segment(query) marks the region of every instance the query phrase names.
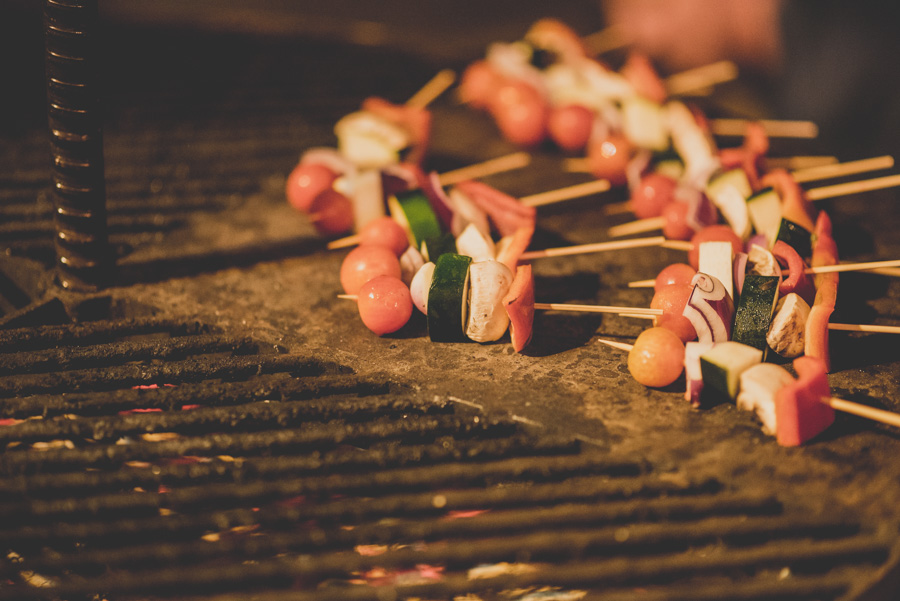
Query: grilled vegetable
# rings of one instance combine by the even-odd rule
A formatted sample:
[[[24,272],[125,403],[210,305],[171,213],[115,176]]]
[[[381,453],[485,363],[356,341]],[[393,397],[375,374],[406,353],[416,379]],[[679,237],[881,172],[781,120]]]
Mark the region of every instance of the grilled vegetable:
[[[684,345],[680,338],[670,330],[659,327],[653,327],[645,330],[639,335],[629,353],[627,363],[629,371],[636,381],[648,387],[663,387],[672,383],[682,374],[684,363]]]
[[[806,258],[811,256],[811,235],[810,231],[791,221],[785,218],[781,219],[776,239],[785,242],[797,251],[800,256]]]
[[[766,434],[775,435],[777,429],[776,406],[776,393],[783,387],[795,381],[788,371],[782,367],[771,363],[762,363],[748,368],[740,375],[739,382],[740,388],[736,401],[738,407],[746,410],[755,412],[763,425],[763,430]]]
[[[457,253],[472,257],[473,261],[485,261],[495,258],[496,250],[495,245],[490,236],[486,236],[478,229],[476,225],[470,223],[456,239],[456,243]]]
[[[623,98],[622,105],[623,131],[635,146],[656,151],[665,151],[669,146],[669,134],[666,122],[666,116],[662,105],[637,95]]]
[[[699,244],[698,272],[705,273],[718,279],[724,286],[729,296],[733,299],[735,298],[733,286],[733,263],[734,259],[733,246],[728,242],[708,241]]]
[[[451,253],[455,253],[464,254],[470,257],[469,253],[458,250],[456,241],[451,233],[445,233],[435,237],[429,238],[422,242],[421,249],[421,253],[424,259],[428,261],[436,261],[442,254]]]
[[[465,333],[468,338],[477,342],[488,342],[497,340],[504,335],[509,324],[509,319],[502,302],[509,290],[513,280],[512,272],[503,264],[494,260],[474,261],[469,268],[468,318]]]
[[[751,232],[750,216],[748,211],[747,200],[752,194],[752,188],[744,170],[739,168],[729,170],[714,176],[706,187],[706,193],[738,236],[742,239],[747,238]]]
[[[765,353],[767,348],[767,337],[778,298],[779,277],[773,276],[763,276],[751,274],[746,276],[743,288],[736,311],[732,339],[737,342],[759,349]]]
[[[394,195],[388,198],[388,204],[391,216],[397,221],[406,232],[409,239],[410,245],[420,248],[423,241],[441,236],[441,228],[437,217],[427,197],[422,190],[416,189]]]
[[[758,349],[733,341],[727,341],[715,345],[700,356],[701,371],[705,389],[709,388],[724,395],[733,400],[737,399],[739,388],[739,378],[744,371],[754,365],[759,364],[762,360],[762,351]]]
[[[827,380],[825,363],[820,359],[804,356],[794,360],[793,367],[799,378],[778,390],[776,394],[776,435],[778,443],[784,446],[796,446],[814,437],[829,427],[834,422],[834,410],[820,401],[821,398],[830,396],[830,388]]]
[[[767,244],[771,246],[777,238],[782,218],[782,211],[781,200],[773,188],[767,187],[754,194],[747,199],[747,210],[754,229],[757,233],[766,237]]]
[[[797,293],[790,293],[781,299],[776,307],[776,312],[766,336],[766,341],[773,351],[786,358],[796,358],[804,352],[806,324],[810,313],[810,307]]]
[[[691,401],[693,407],[700,407],[702,404],[702,392],[704,385],[700,363],[700,356],[713,347],[715,343],[711,342],[689,342],[685,344],[684,364],[684,368],[686,379],[686,384],[685,399]]]
[[[409,287],[415,275],[419,272],[425,261],[420,252],[410,245],[403,254],[399,257],[399,261],[401,269],[401,280]]]
[[[515,277],[508,293],[502,300],[510,321],[510,336],[515,352],[521,352],[531,340],[533,329],[534,307],[534,282],[531,265],[522,265],[517,267]]]
[[[734,305],[724,286],[718,279],[703,273],[698,272],[692,280],[694,288],[683,313],[695,327],[699,342],[724,342],[730,338],[734,313]]]
[[[448,253],[440,256],[436,262],[427,300],[428,333],[433,342],[454,342],[466,340],[465,333],[467,314],[470,257]]]
[[[828,322],[836,304],[838,284],[838,273],[824,273],[815,275],[816,295],[806,323],[805,336],[805,355],[820,359],[824,362],[826,371],[830,371],[829,338]],[[812,266],[833,265],[838,263],[837,247],[832,236],[831,220],[825,212],[820,212],[815,226],[816,243],[813,249]]]
[[[427,315],[428,298],[435,267],[435,263],[431,262],[425,262],[422,266],[415,274],[410,284],[410,290],[411,298],[415,307],[422,313]]]

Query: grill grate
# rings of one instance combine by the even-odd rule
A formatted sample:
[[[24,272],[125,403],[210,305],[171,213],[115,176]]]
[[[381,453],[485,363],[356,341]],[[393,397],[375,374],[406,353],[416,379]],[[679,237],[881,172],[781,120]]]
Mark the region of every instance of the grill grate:
[[[838,598],[887,559],[893,540],[884,533],[843,515],[806,515],[788,510],[775,495],[737,491],[711,478],[682,479],[634,458],[610,457],[570,437],[537,432],[520,422],[441,399],[422,400],[413,389],[375,377],[359,377],[340,365],[311,360],[243,338],[233,339],[197,322],[146,318],[5,331],[0,336],[0,393],[8,421],[0,430],[0,538],[5,543],[0,599],[67,599],[100,593],[110,599],[347,599],[497,597],[505,590],[550,587],[600,592],[613,598]]]

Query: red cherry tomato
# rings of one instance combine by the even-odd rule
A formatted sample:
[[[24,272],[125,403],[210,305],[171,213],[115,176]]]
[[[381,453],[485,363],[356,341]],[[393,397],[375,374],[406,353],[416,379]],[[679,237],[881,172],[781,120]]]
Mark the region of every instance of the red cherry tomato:
[[[408,322],[412,314],[413,305],[408,287],[399,279],[385,275],[374,278],[362,285],[358,292],[358,309],[361,318],[366,327],[379,336],[397,331]]]
[[[687,202],[672,201],[663,208],[662,215],[665,221],[663,227],[663,234],[667,239],[674,240],[690,240],[695,231],[687,222],[687,217],[690,207]]]
[[[608,179],[612,185],[624,185],[627,178],[626,169],[632,155],[633,148],[631,143],[623,135],[613,134],[604,139],[592,140],[589,144],[587,156],[589,168],[592,174],[599,179]]]
[[[349,232],[353,227],[354,220],[352,203],[346,196],[334,190],[329,188],[314,198],[309,208],[309,218],[319,233],[326,236],[332,236]]]
[[[361,245],[349,252],[342,264],[340,272],[340,280],[344,291],[348,294],[357,294],[362,285],[378,276],[387,275],[399,279],[401,275],[401,268],[397,256],[390,250],[382,246]]]
[[[526,147],[534,146],[540,143],[546,136],[547,121],[549,112],[549,108],[545,100],[537,90],[527,83],[519,81],[507,81],[499,86],[489,107],[497,125],[504,137],[514,144]]]
[[[697,272],[694,268],[684,263],[675,263],[664,268],[658,275],[655,281],[654,289],[657,293],[663,288],[672,285],[690,285],[693,277]]]
[[[640,219],[655,217],[662,215],[665,206],[672,203],[677,183],[674,179],[660,173],[652,172],[643,176],[638,187],[632,191],[631,207],[636,216]]]
[[[708,241],[724,241],[731,242],[735,253],[743,252],[743,243],[731,227],[723,224],[716,224],[704,228],[696,233],[691,239],[692,247],[688,254],[689,262],[695,269],[698,268],[699,252],[699,247],[700,243]]]
[[[663,315],[655,318],[655,325],[668,329],[677,335],[682,342],[689,342],[697,337],[696,330],[688,318],[684,317],[683,312],[694,288],[689,284],[674,284],[666,286],[657,291],[651,302],[650,307],[656,309],[660,309],[664,311]]]
[[[502,81],[502,77],[484,60],[478,60],[469,65],[463,73],[459,84],[458,95],[461,101],[477,109],[487,109],[490,103]]]
[[[289,175],[286,182],[286,197],[291,206],[300,211],[308,212],[315,198],[321,193],[331,188],[337,176],[335,172],[320,163],[310,163],[308,164],[298,164]]]
[[[684,356],[684,345],[677,335],[665,328],[659,327],[652,327],[640,334],[629,353],[627,363],[629,371],[637,382],[649,387],[662,387],[671,384],[679,377],[683,370]]]
[[[376,219],[365,225],[359,232],[360,240],[359,245],[368,245],[381,246],[389,249],[398,257],[402,255],[409,246],[409,241],[406,233],[402,227],[390,217],[385,216]]]
[[[553,141],[562,149],[569,152],[581,151],[588,143],[594,122],[594,112],[585,107],[578,105],[565,105],[551,110],[548,120],[548,132]]]

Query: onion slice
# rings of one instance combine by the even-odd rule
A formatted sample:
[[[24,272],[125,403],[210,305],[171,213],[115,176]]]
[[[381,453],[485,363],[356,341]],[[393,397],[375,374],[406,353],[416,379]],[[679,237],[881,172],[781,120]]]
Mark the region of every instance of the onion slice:
[[[693,278],[691,284],[695,286],[682,314],[689,319],[696,329],[699,342],[724,342],[730,338],[734,315],[734,304],[732,299],[728,294],[724,284],[713,276],[698,272]]]

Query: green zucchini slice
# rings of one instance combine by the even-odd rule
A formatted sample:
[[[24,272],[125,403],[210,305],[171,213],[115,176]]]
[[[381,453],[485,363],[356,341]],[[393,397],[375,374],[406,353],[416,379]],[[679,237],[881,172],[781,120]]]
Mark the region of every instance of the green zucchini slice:
[[[742,372],[752,366],[762,362],[762,351],[735,341],[725,341],[717,344],[700,356],[701,373],[704,384],[704,392],[708,388],[735,400],[739,391],[739,379]]]
[[[782,218],[777,236],[777,240],[781,240],[794,248],[801,257],[806,259],[811,256],[811,234],[807,229],[796,223],[786,219]]]
[[[781,279],[776,276],[765,276],[753,274],[747,274],[745,278],[735,316],[735,321],[732,333],[732,340],[762,350],[765,354],[767,347],[766,338],[778,299],[778,290]]]
[[[467,314],[470,257],[450,253],[442,255],[437,259],[428,296],[427,319],[429,337],[434,342],[457,342],[467,340],[465,333]]]
[[[765,188],[754,194],[747,199],[747,207],[750,219],[754,229],[757,233],[765,235],[769,250],[774,244],[778,237],[781,221],[782,208],[779,195],[770,187]]]
[[[425,261],[429,261],[436,262],[441,255],[449,253],[457,253],[456,241],[451,233],[444,233],[436,237],[426,239],[422,242],[421,253]]]
[[[439,221],[425,193],[420,188],[396,194],[388,199],[388,205],[391,216],[405,229],[411,245],[419,249],[423,241],[440,236],[442,232]]]

